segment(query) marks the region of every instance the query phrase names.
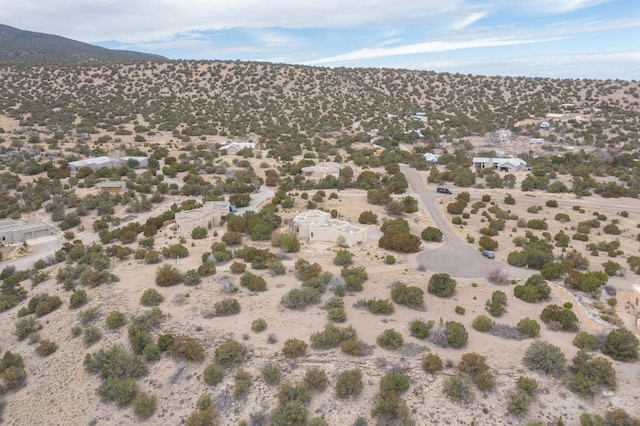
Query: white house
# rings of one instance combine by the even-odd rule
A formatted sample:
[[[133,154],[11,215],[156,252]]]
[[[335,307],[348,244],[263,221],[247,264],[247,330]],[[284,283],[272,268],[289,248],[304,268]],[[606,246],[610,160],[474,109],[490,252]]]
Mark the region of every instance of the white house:
[[[99,156],[101,157],[93,157],[77,161],[69,162],[69,169],[72,175],[75,175],[82,167],[87,167],[95,171],[101,168],[105,167],[109,169],[126,165],[132,160],[132,164],[134,164],[134,168],[144,168],[148,167],[148,157],[135,157],[131,156],[119,157]]]
[[[437,162],[440,155],[431,153],[425,153],[424,156],[425,160],[429,162]]]
[[[0,219],[0,242],[3,244],[7,244],[19,242],[27,240],[51,235],[51,227],[47,224],[41,222],[37,223],[28,223],[22,220],[4,219]]]
[[[494,168],[501,172],[513,173],[519,171],[527,171],[527,166],[526,161],[518,158],[500,158],[478,157],[474,157],[472,160],[472,164],[475,169],[479,171],[488,168]]]
[[[544,144],[544,138],[530,138],[530,144],[535,144],[540,145]]]
[[[229,154],[235,154],[240,151],[247,148],[252,150],[256,147],[255,143],[249,142],[231,142],[231,143],[224,145],[220,147],[220,151],[224,150]]]
[[[544,129],[550,128],[550,123],[546,121],[542,121],[540,124],[540,128],[546,128]]]
[[[302,167],[301,171],[304,176],[309,179],[322,179],[329,176],[339,177],[341,168],[344,167],[340,164],[335,162],[323,162],[313,166]]]
[[[311,210],[302,213],[295,217],[292,222],[292,229],[300,238],[307,238],[309,242],[318,241],[337,242],[339,237],[343,237],[346,245],[350,247],[365,241],[367,236],[366,229],[353,225],[346,221],[332,219],[329,213],[317,210]]]
[[[176,228],[181,232],[188,235],[197,227],[201,227],[206,229],[210,229],[217,226],[220,226],[227,217],[229,213],[229,203],[222,201],[206,202],[202,207],[190,210],[178,212],[175,215]]]

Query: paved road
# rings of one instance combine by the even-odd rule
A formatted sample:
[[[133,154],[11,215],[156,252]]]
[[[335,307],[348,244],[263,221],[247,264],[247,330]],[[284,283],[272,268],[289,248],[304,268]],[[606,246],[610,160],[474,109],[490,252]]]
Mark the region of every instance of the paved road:
[[[486,278],[491,271],[501,269],[511,277],[525,277],[531,275],[531,271],[515,268],[496,259],[492,260],[483,257],[476,247],[466,242],[453,228],[438,206],[438,198],[442,195],[435,192],[435,187],[429,189],[421,173],[405,165],[401,165],[401,170],[405,175],[412,191],[418,198],[427,212],[433,224],[443,232],[443,243],[438,245],[430,244],[427,249],[419,253],[416,258],[417,262],[427,270],[439,273],[449,273],[452,277],[467,278]]]
[[[54,255],[55,251],[62,247],[62,243],[57,236],[51,236],[47,237],[43,237],[35,239],[27,240],[28,245],[36,251],[23,257],[19,257],[0,263],[0,267],[13,266],[18,270],[25,270],[33,268],[35,262],[41,259],[46,259],[49,257]]]

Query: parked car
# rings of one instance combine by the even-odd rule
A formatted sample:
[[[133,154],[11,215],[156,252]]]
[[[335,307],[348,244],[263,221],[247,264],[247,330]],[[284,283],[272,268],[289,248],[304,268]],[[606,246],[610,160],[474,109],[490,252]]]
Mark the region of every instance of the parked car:
[[[489,259],[494,259],[495,257],[495,255],[493,251],[485,250],[484,249],[481,253],[483,256]]]
[[[448,188],[441,186],[437,187],[437,189],[438,194],[439,193],[448,194],[452,194],[452,191]]]

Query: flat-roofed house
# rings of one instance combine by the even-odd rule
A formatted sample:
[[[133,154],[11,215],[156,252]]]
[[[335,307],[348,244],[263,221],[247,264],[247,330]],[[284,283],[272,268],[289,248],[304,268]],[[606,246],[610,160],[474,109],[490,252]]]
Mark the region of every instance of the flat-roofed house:
[[[346,221],[332,219],[329,213],[317,210],[312,210],[302,213],[295,217],[292,222],[293,231],[301,238],[307,238],[309,242],[317,241],[336,242],[340,236],[344,238],[344,244],[350,247],[356,245],[365,241],[367,237],[366,229],[353,225]]]
[[[479,157],[474,157],[472,160],[472,164],[475,169],[479,171],[484,169],[491,168],[497,169],[498,171],[503,172],[512,173],[520,171],[528,171],[526,161],[518,158],[501,158]]]
[[[302,167],[301,171],[304,176],[309,179],[322,179],[329,176],[339,177],[342,166],[338,163],[334,162],[323,162],[313,166]]]
[[[98,189],[100,193],[122,193],[126,191],[126,181],[103,181],[105,182],[100,182],[95,185]]]
[[[228,154],[233,155],[240,151],[244,149],[250,149],[252,150],[256,148],[255,143],[251,142],[231,142],[231,143],[224,145],[219,148],[220,151],[225,150]]]
[[[74,175],[82,168],[87,167],[95,171],[104,167],[111,169],[125,165],[129,165],[133,168],[148,168],[148,157],[138,157],[128,156],[116,158],[117,157],[101,156],[99,157],[93,157],[77,161],[69,162],[69,170],[72,175]]]
[[[206,202],[202,207],[190,210],[175,213],[175,219],[177,230],[185,234],[190,235],[193,230],[198,227],[209,229],[220,226],[227,217],[229,212],[229,203],[222,201]]]
[[[636,332],[640,334],[640,285],[633,285],[631,290],[623,291],[618,292],[617,297],[618,299],[626,304],[626,306],[632,308],[632,311],[635,312],[635,320]]]
[[[4,219],[0,219],[0,242],[4,244],[8,244],[51,235],[51,227],[43,222],[36,223],[28,223],[22,220]]]

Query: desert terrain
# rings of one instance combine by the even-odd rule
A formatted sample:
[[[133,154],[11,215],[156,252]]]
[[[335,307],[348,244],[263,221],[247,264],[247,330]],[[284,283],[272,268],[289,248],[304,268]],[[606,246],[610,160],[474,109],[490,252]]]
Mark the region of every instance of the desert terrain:
[[[455,95],[454,109],[476,91],[466,76],[397,74],[368,71],[360,77],[366,86],[354,86],[349,70],[335,71],[320,81],[319,71],[301,67],[189,62],[185,63],[85,68],[76,73],[53,67],[35,68],[40,80],[15,67],[2,68],[5,85],[21,95],[13,104],[4,99],[0,116],[3,186],[3,217],[52,224],[52,237],[5,246],[34,248],[33,254],[0,262],[5,281],[18,270],[32,271],[20,284],[26,294],[0,314],[0,354],[20,354],[27,375],[17,388],[4,390],[2,420],[6,425],[199,424],[329,424],[503,425],[552,424],[580,425],[583,413],[602,415],[621,408],[631,417],[640,418],[640,364],[636,356],[621,362],[601,351],[606,334],[622,326],[637,336],[637,313],[622,295],[631,293],[638,280],[629,259],[639,255],[640,202],[637,196],[637,106],[634,82],[542,81],[477,77],[487,91],[508,99],[556,83],[553,101],[570,98],[591,114],[581,125],[571,118],[546,131],[520,119],[543,116],[543,107],[522,104],[510,122],[523,136],[508,143],[496,143],[487,109],[502,113],[492,102],[480,109],[481,97],[468,107],[474,123],[450,123],[456,114],[437,105]],[[190,361],[169,349],[156,356],[139,354],[149,373],[136,379],[137,393],[155,397],[151,413],[137,413],[138,402],[109,400],[101,388],[101,377],[88,369],[86,357],[119,344],[132,353],[132,323],[153,308],[140,302],[147,289],[155,289],[162,297],[159,322],[147,331],[155,343],[163,335],[190,337],[202,348],[202,357]],[[142,225],[191,203],[225,200],[240,193],[239,176],[257,186],[248,192],[255,203],[234,216],[280,218],[266,239],[242,230],[240,244],[227,244],[234,258],[206,261],[231,230],[233,219],[207,230],[201,239],[162,224],[150,238],[140,231],[131,241],[104,235],[135,223]],[[604,271],[606,261],[619,264],[596,291],[584,292],[565,284],[569,269],[546,281],[551,292],[543,301],[527,302],[515,297],[513,291],[541,269],[514,266],[512,252],[522,250],[529,241],[547,241],[554,263],[563,264],[572,252],[584,262],[580,271]],[[598,384],[585,395],[572,389],[571,361],[580,351],[573,342],[578,330],[562,331],[540,319],[547,305],[567,305],[579,320],[579,331],[597,336],[601,345],[590,355],[608,360],[615,371],[615,387]],[[288,251],[278,247],[273,236],[290,230],[297,214],[316,209],[335,213],[336,218],[366,228],[368,238],[355,246],[299,238],[300,250]],[[158,160],[155,168],[67,175],[65,167],[73,160],[114,153],[144,155]],[[354,329],[362,353],[352,356],[339,346],[314,348],[312,336],[331,322],[326,303],[341,297],[347,319],[334,325]],[[278,411],[286,384],[297,385],[316,367],[325,372],[328,385],[303,397],[304,420],[286,422]],[[379,247],[383,223],[400,218],[406,221],[409,233],[418,237],[429,227],[441,229],[442,241],[420,240],[419,250],[408,253]],[[442,390],[459,375],[462,356],[473,353],[484,356],[494,385],[482,391],[465,376],[468,393],[458,401]],[[298,266],[301,259],[318,264],[326,279],[313,304],[291,310],[282,300],[303,284]],[[560,348],[567,361],[563,373],[556,376],[527,368],[522,359],[533,342],[546,342]],[[110,261],[91,268],[118,278],[85,285],[80,277],[69,286],[62,273],[83,263],[73,253],[94,246]],[[470,158],[498,152],[525,157],[531,170],[497,174],[474,172]],[[396,394],[407,408],[375,414],[382,378],[395,373],[407,378],[409,386]],[[231,338],[245,349],[241,360],[223,368],[217,384],[206,384],[205,368],[219,362],[219,349]],[[298,167],[334,159],[352,171],[351,179],[304,178]],[[367,271],[362,290],[345,289],[336,255],[345,250],[353,254],[351,267]],[[173,268],[184,275],[206,263],[215,264],[215,273],[198,275],[199,280],[158,286],[159,268]],[[440,322],[462,323],[469,339],[456,349],[432,338]],[[520,376],[536,379],[539,388],[521,413],[513,412],[511,398]],[[402,175],[407,187],[387,193],[390,202],[371,203],[370,190],[357,177],[377,174],[373,188],[387,188]],[[423,290],[424,302],[414,308],[392,301],[392,289],[400,283]],[[261,268],[241,257],[246,246],[272,253],[283,269]],[[345,398],[338,396],[343,373],[356,369],[362,373],[362,390]],[[453,293],[443,298],[428,292],[431,277],[446,272],[456,283]],[[41,317],[27,310],[36,295],[58,296],[62,305]],[[127,180],[127,195],[98,198],[97,181]],[[266,291],[250,291],[233,265],[246,262],[246,270],[265,279]],[[354,114],[351,96],[375,89],[390,96],[380,104],[360,105]],[[160,255],[158,263],[148,263],[138,250],[161,252],[177,243],[189,249],[187,257]],[[519,338],[476,330],[474,319],[484,314]],[[495,259],[482,257],[480,240],[503,213],[502,230],[490,233]],[[220,152],[219,147],[231,140],[255,142],[262,146],[237,154]],[[491,317],[485,304],[497,290],[506,294],[505,313]],[[539,322],[539,334],[528,338],[512,330],[525,317]],[[404,338],[398,349],[380,346],[379,335],[391,328]],[[292,338],[310,345],[302,356],[289,356],[282,350]],[[435,325],[429,338],[412,336],[411,324],[418,320]],[[235,298],[240,311],[231,315],[216,314],[216,303]],[[435,109],[431,125],[403,116],[419,109]],[[422,357],[435,354],[444,362],[441,371],[425,372]],[[32,317],[39,326],[19,340],[17,322]],[[351,143],[369,138],[381,146],[380,152],[354,149]],[[389,300],[394,312],[371,313],[371,300]],[[274,363],[282,371],[279,381],[268,383],[262,372]],[[393,200],[401,204],[410,196],[417,209],[393,213]],[[114,310],[124,315],[125,326],[112,328],[107,319]],[[238,370],[251,375],[248,391],[239,394]],[[33,96],[49,89],[59,101],[44,105]],[[86,292],[86,302],[71,308],[72,288]],[[419,125],[426,137],[406,141],[405,130]],[[129,111],[110,95],[113,91],[137,104]],[[601,140],[592,140],[582,132],[586,126],[598,127]],[[448,205],[468,196],[461,213],[452,214]],[[533,146],[526,141],[542,132],[549,145]],[[365,210],[378,216],[375,224],[358,223]],[[44,357],[38,349],[44,340],[58,347]],[[392,105],[392,93],[401,90],[406,106]],[[444,161],[424,163],[423,152],[437,153]],[[611,197],[611,181],[624,188],[623,196]],[[214,413],[210,423],[196,420],[198,412]],[[598,219],[582,239],[580,224]],[[201,395],[209,395],[214,407],[202,410]],[[567,191],[549,192],[554,182],[566,184]],[[266,330],[251,330],[256,319],[266,321]],[[174,112],[157,107],[173,98]],[[467,172],[475,176],[472,184],[457,179]],[[114,71],[122,77],[119,88],[109,77]],[[435,192],[442,185],[452,189],[451,196]],[[211,105],[199,98],[208,86]],[[329,112],[342,101],[344,115]],[[401,116],[385,124],[387,113]],[[130,247],[129,254],[118,254],[117,248]],[[588,195],[577,186],[588,181]],[[176,74],[175,86],[164,83]],[[282,87],[283,97],[269,87]],[[462,89],[452,92],[452,80]],[[43,198],[35,207],[28,201]]]

